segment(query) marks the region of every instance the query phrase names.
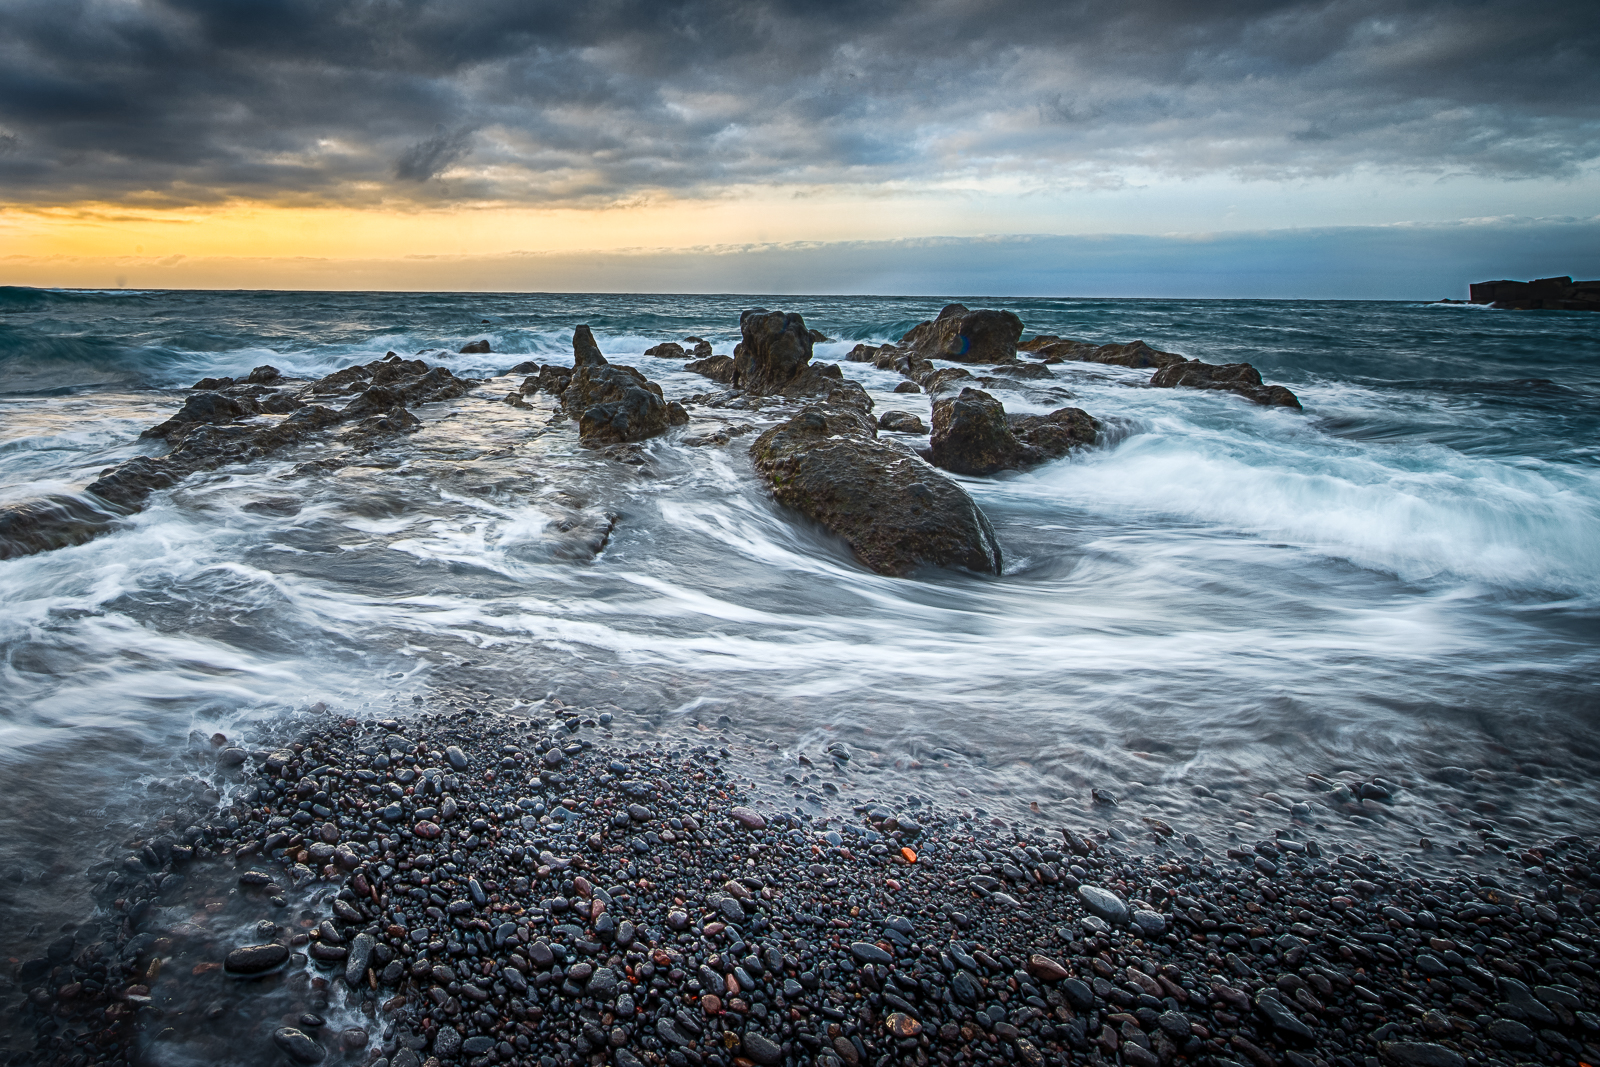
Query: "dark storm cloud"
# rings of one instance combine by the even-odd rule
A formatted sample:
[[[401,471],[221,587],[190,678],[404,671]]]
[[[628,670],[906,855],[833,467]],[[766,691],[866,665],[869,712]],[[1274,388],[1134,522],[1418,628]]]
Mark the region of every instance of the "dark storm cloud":
[[[539,204],[604,204],[651,194],[708,195],[750,182],[805,185],[1002,178],[1039,188],[1106,185],[1153,176],[1232,175],[1276,180],[1373,170],[1517,177],[1566,176],[1600,156],[1600,24],[1569,2],[1323,2],[1017,3],[952,0],[594,2],[499,0],[14,0],[0,8],[0,199],[27,203],[119,198],[156,204],[198,203],[239,196],[309,203],[480,198]]]

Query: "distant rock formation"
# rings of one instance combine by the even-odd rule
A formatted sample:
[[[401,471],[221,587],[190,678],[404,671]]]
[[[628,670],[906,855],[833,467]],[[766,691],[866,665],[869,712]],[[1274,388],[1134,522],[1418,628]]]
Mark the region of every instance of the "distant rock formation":
[[[1474,283],[1470,286],[1470,303],[1490,305],[1500,309],[1531,310],[1535,309],[1600,311],[1600,280],[1574,282],[1571,277],[1562,276],[1525,282],[1503,280]]]

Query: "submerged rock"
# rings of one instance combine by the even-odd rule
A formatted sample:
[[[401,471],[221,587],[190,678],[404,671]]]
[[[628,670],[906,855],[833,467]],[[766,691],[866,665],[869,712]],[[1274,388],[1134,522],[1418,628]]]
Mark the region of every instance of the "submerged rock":
[[[1164,367],[1185,362],[1185,358],[1178,354],[1155,349],[1141,340],[1120,344],[1096,345],[1092,343],[1067,339],[1054,339],[1051,343],[1029,349],[1040,356],[1045,364],[1054,364],[1068,361],[1091,362],[1135,368]]]
[[[1097,438],[1098,423],[1080,408],[1063,408],[1042,416],[1008,416],[999,400],[980,390],[965,388],[957,397],[935,400],[933,407],[933,425],[930,443],[932,462],[937,466],[963,475],[986,475],[1009,469],[1021,469],[1065,455],[1072,448],[1092,444]]]
[[[899,344],[908,348],[914,356],[924,359],[942,359],[968,363],[1003,363],[1016,359],[1017,347],[1023,328],[1021,320],[1013,312],[992,310],[971,311],[961,304],[950,304],[943,308],[936,319],[918,324],[905,334]]]
[[[1003,559],[989,520],[961,488],[908,451],[876,440],[875,425],[857,410],[812,407],[760,436],[750,448],[756,470],[768,481],[778,502],[798,510],[845,540],[863,563],[878,573],[903,576],[924,565],[965,567],[981,573],[1000,574]]]
[[[1213,365],[1197,361],[1187,361],[1162,368],[1153,375],[1150,382],[1152,386],[1168,388],[1180,387],[1234,392],[1264,406],[1284,406],[1300,410],[1302,406],[1294,393],[1285,387],[1263,385],[1259,372],[1249,363]]]

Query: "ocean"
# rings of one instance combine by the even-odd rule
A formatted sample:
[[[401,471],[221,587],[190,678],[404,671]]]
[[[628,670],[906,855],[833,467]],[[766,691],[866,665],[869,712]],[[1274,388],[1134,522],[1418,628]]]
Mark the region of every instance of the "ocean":
[[[103,468],[163,448],[138,433],[170,415],[194,380],[271,366],[308,378],[385,355],[489,340],[492,354],[430,356],[461,376],[490,377],[524,360],[570,364],[573,326],[589,323],[608,359],[636,366],[675,399],[716,387],[645,348],[694,334],[730,353],[743,308],[795,310],[828,336],[815,359],[840,360],[855,343],[893,341],[949,300],[1016,311],[1032,333],[1148,344],[1214,363],[1246,361],[1299,395],[1305,411],[1259,408],[1234,395],[1148,388],[1149,371],[1067,362],[1050,383],[1000,396],[1009,411],[1045,412],[1070,402],[1102,420],[1101,444],[1022,474],[958,479],[993,521],[1007,562],[1001,578],[945,570],[902,580],[868,572],[832,537],[774,504],[750,468],[745,435],[724,446],[688,447],[683,438],[726,423],[770,424],[768,413],[692,408],[694,424],[645,444],[645,463],[619,464],[579,447],[570,422],[496,403],[521,377],[421,410],[425,428],[398,447],[332,470],[302,452],[220,470],[162,492],[119,529],[80,546],[0,562],[0,926],[16,939],[87,921],[93,881],[179,797],[228,792],[209,766],[212,734],[249,741],[297,719],[464,707],[545,716],[608,711],[629,738],[705,738],[738,750],[746,774],[798,809],[818,812],[877,799],[955,806],[1007,825],[1109,820],[1134,835],[1148,816],[1218,843],[1258,835],[1298,804],[1329,837],[1396,850],[1420,869],[1521,870],[1470,827],[1473,819],[1576,833],[1598,827],[1600,646],[1600,316],[1392,302],[231,292],[64,291],[0,288],[0,504],[83,489]],[[845,363],[878,406],[929,416],[928,397],[893,393],[898,374]],[[1388,801],[1331,794],[1308,775],[1387,782]],[[805,762],[840,741],[853,753],[847,776],[827,782]]]

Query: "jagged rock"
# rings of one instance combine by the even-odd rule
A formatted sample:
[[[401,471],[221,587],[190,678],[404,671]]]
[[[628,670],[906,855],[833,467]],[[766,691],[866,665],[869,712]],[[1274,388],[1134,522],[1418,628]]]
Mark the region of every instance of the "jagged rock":
[[[750,448],[756,470],[771,484],[776,500],[805,514],[845,540],[863,564],[882,574],[905,576],[921,566],[960,566],[983,573],[1000,574],[1003,560],[990,523],[966,492],[908,451],[877,440],[874,423],[860,411],[813,406],[761,435]]]
[[[190,387],[191,390],[220,391],[234,385],[236,380],[230,377],[214,378],[209,377],[200,380]]]
[[[718,355],[705,357],[685,364],[685,369],[702,375],[724,384],[733,384],[735,363],[733,356]]]
[[[872,363],[880,350],[878,346],[869,345],[864,343],[859,343],[852,348],[850,352],[846,354],[845,359],[849,362],[857,362]]]
[[[991,310],[969,311],[964,305],[952,304],[943,308],[936,319],[918,324],[902,338],[900,344],[909,347],[915,355],[928,359],[942,359],[970,363],[999,363],[1014,360],[1023,326],[1021,320],[1012,312]]]
[[[674,342],[664,342],[646,350],[643,355],[662,358],[685,359],[688,354],[682,346]]]
[[[1151,378],[1150,385],[1163,388],[1180,387],[1234,392],[1264,406],[1284,406],[1300,410],[1302,406],[1294,393],[1285,387],[1264,385],[1258,371],[1249,363],[1213,365],[1195,361],[1186,361],[1159,369]]]
[[[688,353],[698,360],[710,357],[713,353],[711,344],[704,339],[694,336],[684,338],[684,344],[693,346]]]
[[[918,415],[912,413],[897,411],[887,411],[880,416],[877,424],[879,429],[900,432],[916,434],[925,434],[929,431]]]
[[[1063,408],[1044,416],[1008,415],[999,401],[981,390],[967,388],[956,397],[936,400],[933,406],[933,425],[929,448],[933,464],[961,475],[989,475],[1005,469],[1021,469],[1064,456],[1071,448],[1094,443],[1099,424],[1079,408]]]
[[[269,365],[262,365],[253,369],[245,380],[249,384],[264,385],[273,383],[281,379],[281,374],[276,368]]]
[[[574,370],[583,366],[603,366],[608,364],[601,352],[588,325],[580,325],[575,328],[573,340],[574,352]]]
[[[770,312],[765,309],[751,309],[742,313],[740,319],[742,339],[735,349],[734,384],[756,394],[771,395],[780,393],[805,375],[812,355],[814,341],[799,313]]]
[[[491,351],[490,342],[485,339],[467,343],[459,349],[459,354],[486,354]]]
[[[606,445],[640,441],[663,432],[671,426],[688,423],[688,415],[680,405],[666,403],[659,387],[634,368],[606,363],[587,326],[578,326],[574,335],[575,364],[569,386],[561,395],[561,403],[568,413],[578,419],[580,441],[592,445]]]
[[[537,374],[540,370],[540,366],[537,362],[529,360],[518,364],[502,372],[500,376],[528,375]]]

